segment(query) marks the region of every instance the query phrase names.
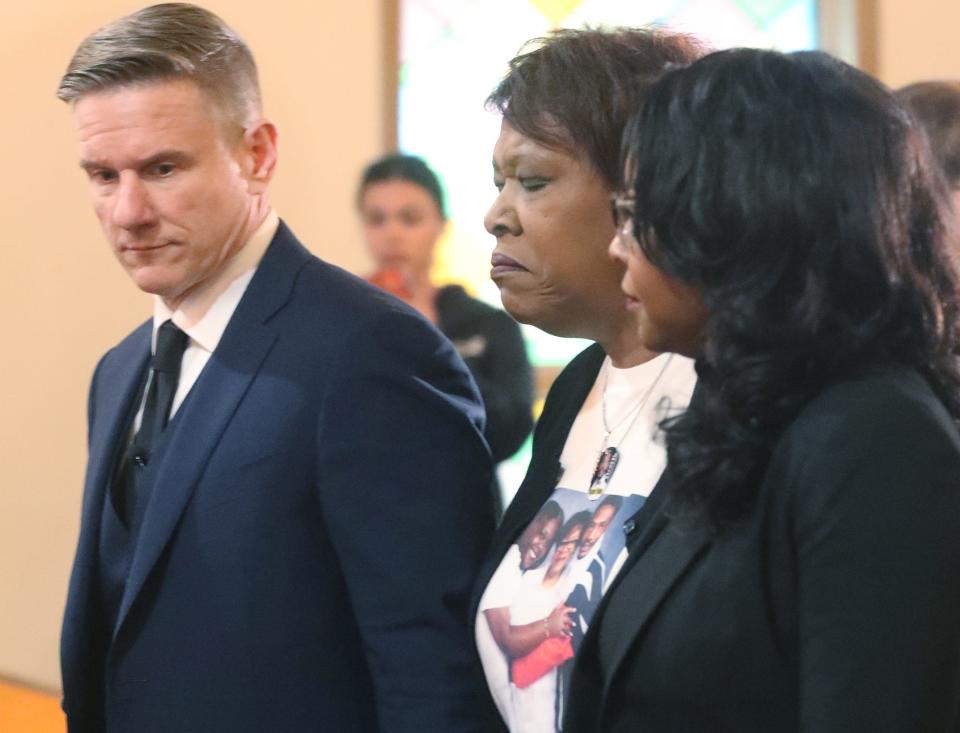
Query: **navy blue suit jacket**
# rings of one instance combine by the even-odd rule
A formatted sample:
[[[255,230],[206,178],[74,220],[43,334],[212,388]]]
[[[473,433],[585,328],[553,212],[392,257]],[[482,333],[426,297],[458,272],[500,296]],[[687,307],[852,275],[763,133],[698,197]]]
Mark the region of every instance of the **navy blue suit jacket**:
[[[490,457],[481,436],[482,410],[474,384],[450,343],[407,306],[309,254],[282,223],[213,355],[178,412],[139,535],[117,622],[108,628],[97,604],[97,551],[101,513],[116,458],[149,356],[151,328],[147,321],[103,357],[96,371],[89,396],[89,458],[78,547],[70,585],[61,646],[65,709],[71,731],[244,732],[483,731],[489,702],[466,622],[468,594],[492,531]],[[96,666],[98,648],[108,648],[103,669]]]

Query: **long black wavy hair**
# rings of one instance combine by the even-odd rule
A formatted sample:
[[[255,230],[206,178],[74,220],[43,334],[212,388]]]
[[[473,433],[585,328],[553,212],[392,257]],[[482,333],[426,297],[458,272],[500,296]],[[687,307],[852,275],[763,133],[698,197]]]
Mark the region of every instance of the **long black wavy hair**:
[[[960,338],[958,285],[946,192],[909,117],[882,83],[824,53],[739,49],[715,53],[663,77],[624,133],[624,159],[632,173],[636,199],[635,234],[646,257],[665,274],[699,289],[708,313],[697,365],[700,383],[689,411],[664,424],[678,505],[721,526],[742,516],[753,500],[776,439],[810,399],[829,384],[873,364],[895,362],[919,370],[956,420],[960,415]]]

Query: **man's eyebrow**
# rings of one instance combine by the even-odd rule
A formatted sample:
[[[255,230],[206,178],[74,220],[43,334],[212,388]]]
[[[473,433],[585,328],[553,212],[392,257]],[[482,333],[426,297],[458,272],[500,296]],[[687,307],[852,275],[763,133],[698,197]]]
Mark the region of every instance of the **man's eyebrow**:
[[[137,162],[132,166],[139,171],[160,163],[172,163],[182,165],[190,162],[194,159],[188,154],[183,151],[171,149],[172,150],[163,150],[156,153],[143,160]],[[104,168],[109,169],[113,167],[95,159],[91,160],[84,159],[80,161],[80,167],[88,172],[95,170]]]

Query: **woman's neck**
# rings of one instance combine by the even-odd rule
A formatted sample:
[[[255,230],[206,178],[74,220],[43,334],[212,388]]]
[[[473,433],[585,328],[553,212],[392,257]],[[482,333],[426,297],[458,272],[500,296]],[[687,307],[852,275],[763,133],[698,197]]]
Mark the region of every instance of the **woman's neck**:
[[[437,315],[435,302],[437,289],[430,279],[428,274],[423,274],[412,278],[406,283],[410,293],[409,304],[418,310],[429,320],[436,325],[437,321]]]
[[[639,365],[655,358],[659,354],[644,347],[640,340],[638,331],[634,322],[631,320],[620,328],[603,335],[596,340],[611,359],[613,366],[623,369]]]

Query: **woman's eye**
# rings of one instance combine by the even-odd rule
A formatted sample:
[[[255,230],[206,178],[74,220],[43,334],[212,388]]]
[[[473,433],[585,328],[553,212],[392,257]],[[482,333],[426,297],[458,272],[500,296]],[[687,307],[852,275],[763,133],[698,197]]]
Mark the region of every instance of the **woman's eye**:
[[[540,177],[532,176],[530,177],[519,177],[518,179],[523,189],[529,192],[540,190],[547,185],[547,179]]]

